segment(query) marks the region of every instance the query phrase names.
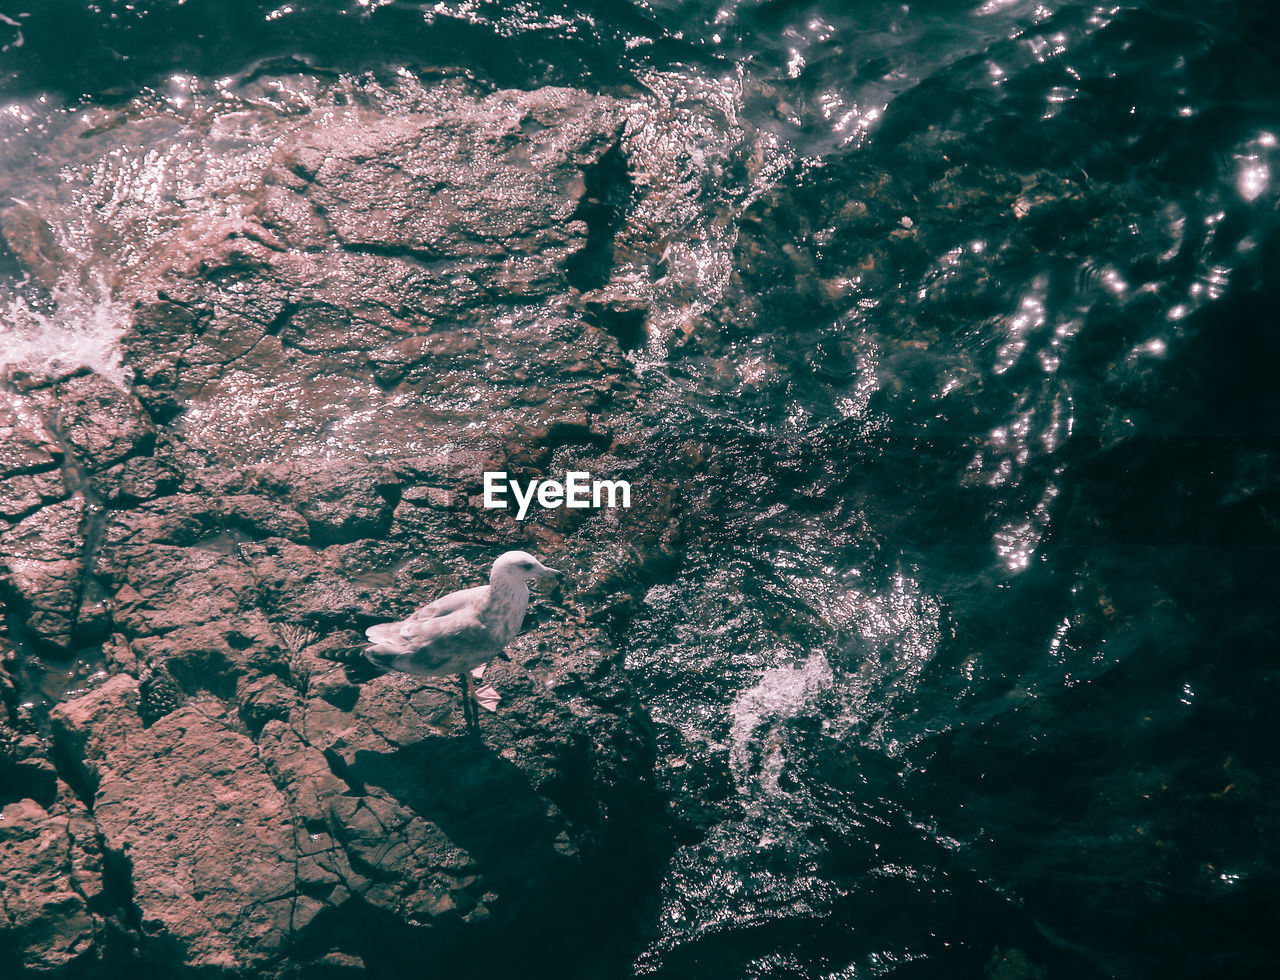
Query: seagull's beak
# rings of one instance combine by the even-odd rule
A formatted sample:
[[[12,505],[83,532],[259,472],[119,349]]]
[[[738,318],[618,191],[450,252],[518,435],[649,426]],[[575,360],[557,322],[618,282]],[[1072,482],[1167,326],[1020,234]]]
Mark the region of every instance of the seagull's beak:
[[[549,567],[542,564],[538,573],[543,577],[554,576],[558,576],[562,573],[558,570]]]

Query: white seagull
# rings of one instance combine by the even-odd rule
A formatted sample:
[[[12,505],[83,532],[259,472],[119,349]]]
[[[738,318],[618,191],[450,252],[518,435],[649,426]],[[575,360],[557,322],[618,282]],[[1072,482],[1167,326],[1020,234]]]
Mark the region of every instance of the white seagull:
[[[464,717],[473,726],[475,709],[467,710],[472,693],[471,675],[504,649],[519,632],[529,603],[529,579],[551,577],[561,574],[525,551],[509,551],[496,558],[491,571],[489,584],[450,593],[420,608],[404,620],[370,626],[365,632],[371,644],[363,650],[363,657],[380,669],[424,676],[457,674],[464,689]],[[332,654],[327,659],[350,662],[350,655]]]

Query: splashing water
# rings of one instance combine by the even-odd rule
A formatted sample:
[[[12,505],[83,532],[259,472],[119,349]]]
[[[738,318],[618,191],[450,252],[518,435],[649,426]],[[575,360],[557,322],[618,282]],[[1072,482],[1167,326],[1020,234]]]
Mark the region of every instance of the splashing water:
[[[82,282],[65,279],[54,286],[47,298],[35,299],[24,280],[10,296],[0,300],[0,373],[18,369],[56,375],[87,366],[122,388],[128,384],[119,342],[129,323],[129,304],[113,295],[103,275],[94,273]]]
[[[832,687],[834,675],[826,658],[821,652],[815,652],[803,663],[766,670],[758,683],[738,696],[730,709],[733,720],[730,736],[729,763],[741,792],[746,793],[750,788],[753,755],[759,752],[759,771],[755,779],[768,796],[779,793],[779,782],[785,763],[785,726],[788,721],[806,712],[820,693]]]

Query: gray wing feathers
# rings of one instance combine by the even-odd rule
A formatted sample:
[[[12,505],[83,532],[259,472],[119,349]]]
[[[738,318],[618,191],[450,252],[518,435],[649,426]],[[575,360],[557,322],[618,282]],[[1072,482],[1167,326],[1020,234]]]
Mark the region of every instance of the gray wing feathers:
[[[380,624],[369,627],[365,632],[366,637],[371,641],[376,643],[387,642],[398,642],[400,638],[400,632],[401,622]]]
[[[487,655],[495,653],[493,636],[481,622],[474,609],[462,608],[448,615],[377,625],[365,631],[372,645],[365,654],[381,666],[410,673],[427,675],[467,669],[487,659]]]
[[[402,623],[397,622],[381,624],[369,627],[366,631],[366,636],[377,652],[395,654],[403,654],[411,652],[412,648],[406,641],[401,632]]]
[[[411,614],[406,621],[419,621],[448,615],[475,603],[481,600],[488,589],[488,586],[479,586],[445,595],[422,607]]]

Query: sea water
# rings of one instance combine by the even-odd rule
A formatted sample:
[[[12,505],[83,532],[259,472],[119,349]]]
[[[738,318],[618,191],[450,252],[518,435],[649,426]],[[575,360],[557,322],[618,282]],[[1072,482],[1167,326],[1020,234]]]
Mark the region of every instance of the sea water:
[[[628,355],[656,413],[651,470],[681,479],[687,532],[680,566],[650,584],[623,638],[627,669],[659,732],[659,772],[675,829],[653,896],[637,896],[633,970],[656,977],[1256,976],[1274,961],[1276,765],[1265,734],[1276,698],[1278,476],[1276,287],[1280,45],[1268,7],[1243,3],[1108,4],[1010,0],[966,3],[404,3],[387,1],[0,3],[0,187],[6,207],[38,206],[61,259],[55,279],[34,283],[15,256],[0,254],[0,361],[54,371],[80,360],[124,383],[117,342],[154,244],[204,201],[220,202],[203,220],[229,222],[267,144],[297,116],[356,101],[378,112],[410,112],[429,77],[464,76],[497,86],[575,85],[629,102],[628,167],[664,179],[622,225],[616,269],[650,312]],[[413,451],[373,439],[353,401],[349,421],[324,446],[289,439],[298,454]],[[187,424],[227,424],[215,406],[195,407]],[[245,432],[245,445],[278,452],[276,434]]]

